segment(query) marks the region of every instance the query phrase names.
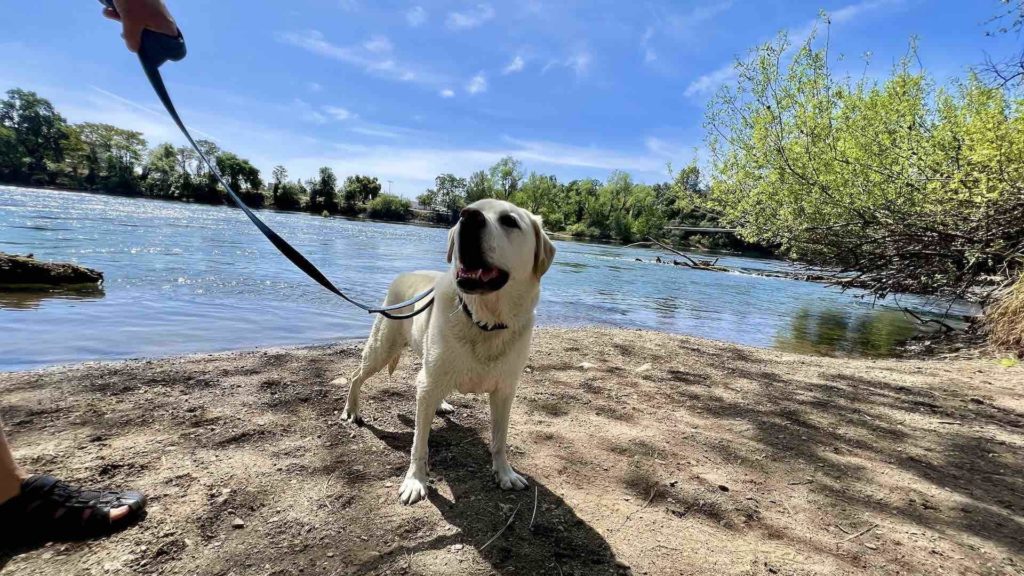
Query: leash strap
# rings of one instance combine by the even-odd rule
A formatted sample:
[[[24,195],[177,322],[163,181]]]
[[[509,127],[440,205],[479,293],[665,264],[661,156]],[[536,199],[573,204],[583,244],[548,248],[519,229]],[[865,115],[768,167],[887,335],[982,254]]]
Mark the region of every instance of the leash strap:
[[[232,201],[279,251],[303,272],[326,289],[353,305],[371,314],[379,314],[390,319],[399,320],[411,318],[427,310],[433,303],[433,297],[421,307],[410,312],[398,314],[393,311],[419,303],[433,293],[433,287],[403,302],[385,306],[371,306],[353,299],[338,288],[313,264],[258,217],[250,209],[226,182],[215,165],[198,146],[178,114],[159,72],[159,65],[168,60],[179,60],[185,56],[184,40],[180,34],[176,38],[148,30],[143,31],[139,59],[146,76],[163,105],[192,147],[226,191]]]

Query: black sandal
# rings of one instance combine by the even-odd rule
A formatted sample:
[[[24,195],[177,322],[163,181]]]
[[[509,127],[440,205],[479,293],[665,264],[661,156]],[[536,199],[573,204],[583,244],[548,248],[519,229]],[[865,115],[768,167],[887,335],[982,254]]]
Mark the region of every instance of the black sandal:
[[[0,505],[0,526],[12,536],[43,538],[48,540],[89,538],[114,532],[138,520],[146,504],[146,495],[133,491],[118,492],[112,491],[86,490],[68,484],[48,475],[36,475],[28,478],[21,484],[21,493]],[[122,506],[130,507],[128,513],[113,523],[110,518],[111,511]]]

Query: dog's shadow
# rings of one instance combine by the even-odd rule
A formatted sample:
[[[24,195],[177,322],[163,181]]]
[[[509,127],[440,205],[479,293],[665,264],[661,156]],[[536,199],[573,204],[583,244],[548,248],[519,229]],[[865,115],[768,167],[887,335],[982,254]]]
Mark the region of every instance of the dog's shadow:
[[[447,522],[460,530],[453,535],[439,536],[406,548],[403,552],[412,553],[472,546],[497,574],[534,575],[594,575],[623,573],[607,541],[575,513],[564,500],[518,467],[518,472],[529,478],[530,486],[524,491],[503,491],[498,488],[490,471],[490,453],[487,445],[472,428],[460,424],[456,418],[444,417],[444,428],[432,430],[430,440],[431,480],[441,477],[450,488],[453,497],[450,501],[431,485],[427,502],[420,502],[415,506],[435,505]],[[387,431],[368,423],[364,427],[393,450],[408,454],[412,443],[412,418],[399,415],[399,420],[410,429],[403,431]],[[360,572],[381,568],[389,562],[384,558],[361,567]]]

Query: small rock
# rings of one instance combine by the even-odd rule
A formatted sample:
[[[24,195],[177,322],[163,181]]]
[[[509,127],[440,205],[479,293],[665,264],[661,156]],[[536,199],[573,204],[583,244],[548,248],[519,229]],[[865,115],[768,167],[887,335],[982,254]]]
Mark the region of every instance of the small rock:
[[[727,486],[723,484],[719,484],[718,487],[719,490],[723,492],[729,492],[730,490],[731,489]]]
[[[578,367],[584,370],[590,370],[594,368],[596,368],[596,364],[595,364],[588,362],[583,362],[578,365]]]
[[[458,544],[453,544],[451,548],[453,552],[456,552],[460,551],[464,549],[464,545],[460,543]]]
[[[975,397],[969,397],[969,402],[973,404],[982,405],[986,403],[981,398]]]
[[[872,543],[865,543],[864,546],[869,549],[873,550],[877,550],[877,545],[876,545]]]
[[[241,529],[245,527],[245,522],[240,518],[235,518],[232,522],[232,527],[236,529]]]
[[[616,559],[615,562],[616,567],[617,567],[624,570],[628,570],[630,569],[630,565],[622,560],[620,559]]]
[[[335,555],[335,553],[333,552],[327,552],[326,555],[329,558],[333,558]]]
[[[652,365],[649,363],[645,363],[636,369],[636,372],[641,372],[639,373],[645,372],[651,369]]]

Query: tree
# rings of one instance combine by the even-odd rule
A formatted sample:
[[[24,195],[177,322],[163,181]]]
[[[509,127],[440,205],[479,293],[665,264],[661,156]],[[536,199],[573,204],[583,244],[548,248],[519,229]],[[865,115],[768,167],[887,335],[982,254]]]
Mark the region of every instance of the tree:
[[[132,195],[140,190],[139,170],[146,155],[147,143],[140,132],[122,129],[112,125],[100,123],[83,123],[72,126],[69,131],[74,137],[68,137],[69,141],[79,140],[84,151],[81,157],[85,164],[85,181],[87,185],[106,191]],[[78,146],[71,146],[72,150]]]
[[[354,212],[356,204],[369,202],[378,196],[381,191],[381,185],[377,178],[368,176],[358,175],[354,175],[346,178],[342,187],[343,201],[346,211]]]
[[[405,199],[395,195],[385,193],[377,196],[369,202],[367,209],[367,215],[372,218],[403,221],[409,218],[411,207],[411,203]]]
[[[263,185],[259,170],[246,160],[230,152],[221,152],[216,158],[216,165],[218,171],[236,193],[248,204],[255,207],[261,207],[264,202],[264,197],[261,191]]]
[[[560,229],[564,220],[561,208],[557,204],[564,191],[564,187],[558,183],[557,178],[553,175],[543,175],[532,172],[513,197],[514,203],[529,210],[534,213],[542,216],[547,224],[556,229]]]
[[[459,178],[452,174],[448,173],[435,177],[435,189],[426,192],[432,199],[432,207],[450,219],[455,219],[460,211],[466,204],[466,198],[465,194],[466,182],[465,178]]]
[[[428,208],[433,209],[436,196],[436,191],[433,189],[429,189],[421,194],[417,196],[416,200],[419,205]]]
[[[523,178],[523,174],[521,162],[510,156],[501,159],[489,169],[490,177],[495,186],[499,198],[505,200],[509,200],[518,189]]]
[[[23,183],[47,183],[51,181],[50,166],[61,161],[63,157],[62,143],[65,139],[67,124],[65,120],[54,108],[52,103],[33,92],[15,88],[7,91],[7,97],[0,101],[0,127],[6,128],[13,137],[13,143],[8,135],[7,146],[13,149],[13,162],[6,170],[10,175],[11,180]]]
[[[279,188],[277,196],[274,200],[274,206],[279,209],[286,210],[294,210],[300,208],[302,204],[302,199],[308,196],[308,192],[301,182],[297,181],[295,182],[283,182]]]
[[[146,195],[161,197],[180,197],[180,178],[181,174],[178,169],[177,160],[177,152],[171,143],[163,143],[154,148],[150,153],[144,169],[145,175],[143,189]]]
[[[0,181],[16,181],[16,170],[19,158],[17,141],[15,131],[9,128],[0,124]]]
[[[273,184],[272,191],[272,200],[275,207],[278,203],[278,195],[280,188],[287,180],[288,173],[285,167],[281,165],[276,165],[272,171],[272,180]]]
[[[334,212],[337,210],[337,178],[331,168],[326,166],[319,169],[318,177],[308,182],[307,187],[309,191],[309,201],[307,206],[310,211],[317,212],[323,211]]]
[[[467,180],[466,193],[466,203],[469,204],[482,199],[496,197],[497,191],[494,182],[488,173],[482,170],[473,173]]]
[[[986,54],[985,62],[978,68],[978,72],[991,86],[1018,88],[1024,86],[1024,47],[1020,51],[1002,59],[994,59]],[[988,21],[989,28],[985,33],[989,36],[997,36],[1011,33],[1019,36],[1024,28],[1024,0],[999,0],[1003,6],[998,13]]]
[[[836,79],[829,69],[826,48],[814,49],[813,36],[800,46],[792,48],[784,35],[737,64],[737,86],[724,89],[709,106],[708,121],[712,174],[709,203],[748,240],[780,245],[791,256],[834,270],[837,284],[862,286],[882,297],[897,291],[986,300],[994,289],[1017,278],[1024,265],[1024,222],[1018,216],[1024,208],[1024,106],[999,88],[986,87],[974,76],[952,90],[940,89],[923,72],[912,69],[913,49],[883,81]]]

